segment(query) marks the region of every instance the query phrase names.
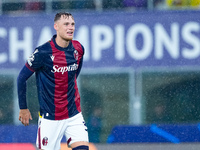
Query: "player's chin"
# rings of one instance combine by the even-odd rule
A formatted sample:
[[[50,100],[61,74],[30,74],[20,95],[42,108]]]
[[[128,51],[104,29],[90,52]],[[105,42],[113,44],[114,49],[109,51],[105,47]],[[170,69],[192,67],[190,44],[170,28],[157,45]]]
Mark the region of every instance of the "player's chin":
[[[68,37],[64,39],[67,41],[69,41],[73,39],[73,37]]]
[[[68,35],[64,37],[66,40],[72,40],[73,39],[73,35]]]

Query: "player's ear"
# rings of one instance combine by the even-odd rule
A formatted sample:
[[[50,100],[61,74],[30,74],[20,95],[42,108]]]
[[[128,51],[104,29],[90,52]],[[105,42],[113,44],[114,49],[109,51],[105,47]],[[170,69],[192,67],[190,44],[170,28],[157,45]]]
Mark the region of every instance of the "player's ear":
[[[57,32],[58,26],[58,24],[56,23],[54,23],[54,28]]]

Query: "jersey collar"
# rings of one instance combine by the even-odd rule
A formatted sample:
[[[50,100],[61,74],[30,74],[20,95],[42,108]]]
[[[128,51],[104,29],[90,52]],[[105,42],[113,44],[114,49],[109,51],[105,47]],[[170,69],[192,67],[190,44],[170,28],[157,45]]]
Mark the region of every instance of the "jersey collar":
[[[55,46],[58,50],[65,51],[69,51],[72,44],[72,42],[70,41],[68,46],[65,48],[61,47],[58,45],[57,44],[55,40],[55,39],[57,35],[54,35],[52,38],[52,40]]]

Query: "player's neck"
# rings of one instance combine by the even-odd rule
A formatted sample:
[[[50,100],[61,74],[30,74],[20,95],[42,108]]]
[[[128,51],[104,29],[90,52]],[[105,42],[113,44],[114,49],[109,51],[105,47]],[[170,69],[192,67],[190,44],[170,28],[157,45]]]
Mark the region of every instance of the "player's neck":
[[[70,41],[69,40],[65,40],[57,36],[55,40],[57,45],[63,48],[66,48],[68,46]]]

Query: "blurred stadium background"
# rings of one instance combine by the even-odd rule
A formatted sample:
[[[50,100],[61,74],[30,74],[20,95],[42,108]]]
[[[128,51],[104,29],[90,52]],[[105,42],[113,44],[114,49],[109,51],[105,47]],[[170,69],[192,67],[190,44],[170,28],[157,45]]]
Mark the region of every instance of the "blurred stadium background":
[[[125,149],[152,150],[165,149],[178,150],[199,149],[200,135],[200,58],[200,0],[17,0],[0,0],[0,96],[0,150],[9,149],[34,149],[37,128],[38,108],[37,94],[34,76],[29,79],[27,92],[28,105],[33,117],[30,126],[26,127],[22,126],[18,120],[18,112],[19,112],[16,87],[16,79],[28,56],[33,52],[34,48],[50,39],[55,32],[53,28],[53,19],[56,12],[61,11],[70,11],[74,16],[76,24],[75,39],[79,40],[84,46],[86,51],[83,68],[79,78],[79,86],[82,99],[82,110],[89,129],[90,142],[95,144],[97,150],[117,150]]]

